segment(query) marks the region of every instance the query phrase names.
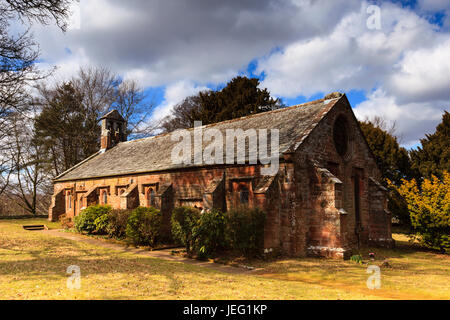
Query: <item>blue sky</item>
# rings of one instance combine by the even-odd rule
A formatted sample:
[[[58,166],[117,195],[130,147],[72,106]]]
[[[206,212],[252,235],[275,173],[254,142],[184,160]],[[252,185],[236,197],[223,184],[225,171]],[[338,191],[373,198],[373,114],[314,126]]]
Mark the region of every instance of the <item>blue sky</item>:
[[[380,1],[340,0],[270,0],[224,1],[180,0],[175,3],[162,0],[134,0],[125,2],[117,0],[82,0],[74,9],[76,19],[71,23],[72,27],[64,35],[58,28],[37,26],[33,30],[42,50],[42,69],[58,65],[57,79],[64,79],[76,73],[79,67],[89,65],[107,67],[124,78],[138,80],[155,106],[153,122],[170,113],[171,108],[185,97],[206,89],[220,87],[236,75],[243,75],[260,78],[262,88],[267,88],[273,96],[280,98],[289,106],[323,97],[328,92],[339,91],[346,93],[358,118],[363,119],[379,116],[396,125],[402,145],[413,148],[426,133],[432,133],[450,102],[450,18],[450,0]]]

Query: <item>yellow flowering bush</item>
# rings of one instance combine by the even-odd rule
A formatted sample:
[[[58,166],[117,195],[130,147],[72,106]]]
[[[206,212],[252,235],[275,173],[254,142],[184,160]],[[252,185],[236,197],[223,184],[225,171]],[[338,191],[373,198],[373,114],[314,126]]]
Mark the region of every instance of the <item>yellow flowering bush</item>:
[[[442,251],[450,251],[450,173],[444,172],[442,181],[435,176],[430,179],[425,179],[420,187],[414,179],[410,181],[403,180],[401,186],[396,189],[405,200],[410,213],[411,223],[416,233],[423,244],[429,247],[438,248]]]

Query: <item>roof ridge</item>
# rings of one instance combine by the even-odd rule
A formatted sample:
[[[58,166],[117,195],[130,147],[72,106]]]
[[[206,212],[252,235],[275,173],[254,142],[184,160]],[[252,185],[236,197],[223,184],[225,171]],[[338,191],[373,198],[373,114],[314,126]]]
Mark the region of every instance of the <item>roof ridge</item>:
[[[220,124],[224,124],[255,117],[282,112],[289,110],[292,110],[298,108],[320,103],[325,101],[325,98],[319,99],[295,105],[274,110],[263,112],[258,113],[245,116],[222,121],[208,124],[202,126],[201,128],[206,128]],[[183,129],[178,129],[168,132],[153,136],[122,142],[123,143],[129,143],[152,139],[162,137],[177,131],[180,130],[187,130],[189,131],[195,128],[185,128]],[[333,98],[329,100],[334,100]]]

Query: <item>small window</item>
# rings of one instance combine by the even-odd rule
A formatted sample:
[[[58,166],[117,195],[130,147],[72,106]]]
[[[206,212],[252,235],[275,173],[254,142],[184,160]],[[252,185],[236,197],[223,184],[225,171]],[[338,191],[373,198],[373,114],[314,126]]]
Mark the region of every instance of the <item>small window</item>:
[[[72,196],[70,193],[68,196],[68,208],[71,209],[72,209]]]
[[[148,206],[156,207],[154,206],[156,206],[155,195],[155,191],[151,188],[150,188],[147,193],[147,202]]]
[[[242,187],[240,191],[240,203],[244,205],[247,205],[249,202],[249,192],[248,188],[244,187]]]
[[[108,201],[107,197],[107,193],[105,190],[103,193],[103,204],[107,204],[107,199]]]

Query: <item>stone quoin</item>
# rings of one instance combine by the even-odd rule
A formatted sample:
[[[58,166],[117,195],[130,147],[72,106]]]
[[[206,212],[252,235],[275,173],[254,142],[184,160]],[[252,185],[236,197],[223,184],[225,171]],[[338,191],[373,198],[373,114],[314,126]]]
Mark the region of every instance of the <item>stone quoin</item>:
[[[394,243],[391,234],[391,215],[387,209],[387,190],[380,184],[381,175],[345,94],[333,93],[322,99],[295,106],[262,113],[209,125],[204,128],[217,129],[224,133],[228,129],[279,130],[279,165],[277,175],[261,175],[264,164],[228,164],[199,164],[192,160],[190,164],[172,164],[171,153],[176,142],[172,141],[171,133],[127,142],[125,121],[117,111],[113,111],[101,118],[102,125],[101,148],[97,153],[60,175],[54,181],[54,192],[48,218],[55,221],[62,213],[73,219],[83,208],[98,204],[108,204],[115,208],[132,209],[141,206],[153,206],[161,210],[163,216],[164,232],[170,233],[170,216],[175,207],[184,205],[207,209],[214,208],[226,211],[237,206],[260,207],[267,215],[265,228],[264,251],[268,253],[277,252],[292,256],[303,256],[310,255],[346,258],[360,245],[365,244],[393,247]]]

